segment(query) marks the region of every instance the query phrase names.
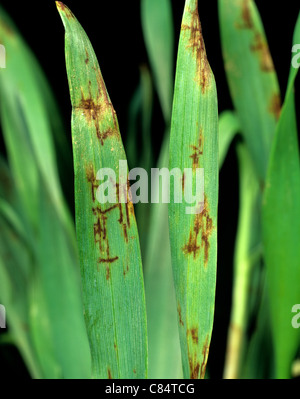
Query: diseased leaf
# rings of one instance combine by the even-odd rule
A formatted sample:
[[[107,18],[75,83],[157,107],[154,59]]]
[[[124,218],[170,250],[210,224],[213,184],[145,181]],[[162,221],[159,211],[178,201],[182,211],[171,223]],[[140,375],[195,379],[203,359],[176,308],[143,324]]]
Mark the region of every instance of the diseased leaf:
[[[207,59],[198,12],[198,0],[186,0],[181,30],[178,54],[171,129],[169,169],[179,168],[182,175],[182,191],[195,190],[197,180],[196,175],[197,169],[204,168],[204,201],[198,197],[194,214],[188,214],[185,201],[175,204],[174,188],[175,184],[172,178],[170,188],[171,198],[169,208],[169,220],[172,261],[177,305],[184,378],[204,379],[212,332],[214,313],[217,255],[217,218],[218,196],[218,111],[215,81]],[[185,167],[192,171],[192,181],[188,182],[184,172]]]
[[[66,61],[72,106],[72,134],[75,176],[76,227],[80,258],[85,317],[91,350],[92,360],[92,377],[97,378],[145,378],[147,374],[147,332],[142,268],[138,234],[133,207],[127,187],[127,178],[124,183],[119,179],[119,161],[126,160],[116,115],[106,89],[95,53],[86,34],[70,10],[60,2],[56,3],[66,31]],[[124,194],[125,204],[116,197],[116,203],[110,201],[105,204],[98,202],[96,194],[98,185],[97,178],[98,171],[103,168],[109,168],[116,173],[116,181],[113,188],[118,194]],[[120,170],[123,177],[127,170]]]
[[[224,63],[232,98],[241,126],[241,130],[254,162],[257,174],[260,180],[264,183],[273,138],[275,133],[276,124],[279,118],[281,107],[281,100],[279,87],[263,26],[259,13],[253,0],[219,0],[219,14],[221,35]]]

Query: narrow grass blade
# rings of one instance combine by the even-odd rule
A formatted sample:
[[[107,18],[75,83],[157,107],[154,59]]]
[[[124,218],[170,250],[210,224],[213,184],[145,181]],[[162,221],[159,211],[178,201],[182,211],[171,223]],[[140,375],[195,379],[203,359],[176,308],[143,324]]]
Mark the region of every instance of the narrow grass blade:
[[[235,113],[231,111],[223,111],[219,116],[219,168],[221,169],[225,160],[230,146],[234,138],[240,131],[240,126],[239,121]]]
[[[125,151],[129,147],[131,158],[135,160],[134,164],[129,162],[130,169],[137,168],[142,168],[150,174],[153,163],[153,155],[151,137],[152,118],[153,98],[153,86],[150,72],[146,66],[142,66],[140,69],[140,84],[138,89],[136,92],[131,105],[130,122],[130,134],[126,143]],[[149,224],[149,217],[151,212],[151,208],[150,204],[140,203],[135,204],[135,211],[137,223],[139,227],[139,234],[142,256],[145,255],[148,238]],[[148,190],[150,189],[150,185],[148,183]]]
[[[161,105],[166,122],[169,123],[171,117],[173,88],[174,46],[174,31],[171,0],[141,0],[141,12],[142,26],[146,45],[150,61],[156,84],[157,91],[159,96]]]
[[[169,237],[168,212],[168,205],[163,203],[152,204],[147,250],[145,260],[145,285],[147,309],[149,347],[149,379],[172,379],[182,378],[182,369],[179,336],[177,322],[176,302],[171,261],[171,253]],[[158,163],[158,168],[167,168],[169,159],[169,141],[164,141],[163,145]],[[169,137],[169,132],[166,132],[164,136]]]
[[[145,285],[147,310],[149,349],[149,378],[182,378],[181,357],[177,321],[176,304],[172,272],[168,222],[168,208],[167,204],[152,204],[149,221],[149,232],[147,236],[147,243],[144,266],[145,274]],[[169,127],[171,116],[174,76],[174,33],[171,0],[156,1],[142,0],[141,7],[141,17],[145,43],[166,126],[157,167],[162,168],[168,168],[169,152],[169,141],[170,131]]]
[[[169,169],[180,168],[182,175],[182,187],[184,192],[188,189],[195,188],[197,182],[195,171],[199,168],[204,168],[204,204],[196,203],[204,208],[200,214],[186,214],[186,203],[174,203],[174,181],[171,182],[171,199],[169,209],[169,219],[172,261],[175,285],[184,377],[193,379],[204,378],[212,332],[214,312],[217,255],[217,218],[218,196],[218,115],[217,96],[214,78],[207,60],[198,12],[198,0],[186,0],[179,44],[171,129]],[[193,175],[192,184],[188,185],[183,173],[185,168],[191,169]]]
[[[260,188],[251,157],[244,143],[239,143],[237,149],[239,164],[240,180],[240,205],[239,220],[235,250],[234,267],[234,274],[232,308],[227,348],[224,376],[225,379],[235,379],[240,378],[247,344],[247,330],[251,312],[251,300],[250,296],[255,296],[255,290],[250,294],[253,270],[259,263],[262,254],[261,241],[261,193]]]
[[[62,2],[57,2],[57,7],[65,27],[66,35],[66,61],[72,105],[72,132],[75,174],[75,194],[77,238],[79,246],[85,316],[92,357],[92,374],[94,378],[145,378],[147,374],[147,332],[142,267],[137,229],[132,202],[122,203],[116,197],[116,203],[110,202],[101,205],[96,199],[97,173],[101,168],[109,168],[117,174],[115,185],[116,191],[123,192],[119,176],[119,160],[126,160],[115,112],[108,95],[93,48],[86,34],[70,10]]]
[[[232,98],[241,125],[241,129],[255,165],[256,171],[260,180],[264,182],[266,174],[270,150],[281,108],[280,91],[272,59],[269,50],[263,26],[254,0],[219,0],[219,15],[224,62]]]
[[[300,248],[299,244],[300,230],[300,176],[299,151],[294,86],[297,70],[292,69],[287,91],[280,119],[278,125],[272,149],[263,204],[263,233],[265,253],[265,260],[267,268],[267,283],[270,302],[272,333],[275,353],[276,371],[277,378],[291,378],[291,366],[300,342],[300,330],[292,327],[291,321],[293,316],[292,307],[299,302],[300,260]],[[294,38],[294,44],[300,43],[300,17],[299,17]]]

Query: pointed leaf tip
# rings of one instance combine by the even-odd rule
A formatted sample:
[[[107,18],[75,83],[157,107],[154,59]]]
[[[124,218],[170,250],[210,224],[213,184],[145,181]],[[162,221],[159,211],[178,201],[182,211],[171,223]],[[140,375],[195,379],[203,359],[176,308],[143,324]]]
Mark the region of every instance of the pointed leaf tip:
[[[60,14],[62,13],[66,14],[65,15],[68,19],[75,18],[74,15],[68,7],[63,3],[59,1],[56,1],[56,6]]]

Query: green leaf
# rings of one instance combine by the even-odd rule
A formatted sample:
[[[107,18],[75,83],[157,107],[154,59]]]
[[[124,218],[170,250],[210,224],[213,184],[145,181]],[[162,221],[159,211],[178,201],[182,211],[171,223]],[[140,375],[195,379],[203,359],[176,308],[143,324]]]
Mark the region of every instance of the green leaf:
[[[288,87],[280,119],[277,128],[272,148],[264,196],[263,209],[263,232],[265,255],[265,260],[267,268],[267,283],[270,302],[272,333],[275,353],[276,373],[277,378],[291,378],[291,366],[300,342],[300,330],[292,327],[291,321],[293,316],[292,309],[295,304],[299,303],[300,257],[299,237],[300,233],[300,176],[299,153],[294,87],[294,82],[297,74],[296,70],[292,69]],[[299,16],[294,38],[294,44],[300,42],[300,18]]]
[[[20,197],[26,207],[26,211],[31,217],[32,222],[38,223],[36,214],[37,202],[31,203],[36,200],[38,186],[38,171],[42,175],[60,218],[67,224],[71,232],[72,228],[71,222],[66,212],[66,207],[59,181],[56,160],[54,143],[51,126],[51,118],[56,119],[57,115],[52,114],[50,119],[44,95],[42,91],[37,77],[43,73],[36,73],[37,64],[31,52],[2,8],[0,8],[0,32],[2,43],[5,47],[8,54],[6,68],[1,70],[0,76],[1,102],[1,117],[5,126],[3,133],[9,153],[9,158],[17,188],[20,192]],[[28,167],[24,168],[25,163]]]
[[[26,324],[30,338],[31,349],[36,355],[39,366],[38,373],[30,364],[26,355],[25,360],[34,376],[49,378],[86,378],[90,376],[90,356],[84,323],[79,280],[79,266],[74,227],[66,207],[58,177],[51,120],[57,120],[59,116],[51,105],[54,101],[49,91],[44,92],[43,76],[34,57],[2,9],[0,13],[1,25],[1,36],[10,56],[7,60],[7,68],[0,73],[0,96],[6,100],[1,101],[1,121],[6,147],[14,181],[15,190],[13,199],[0,200],[0,210],[12,227],[12,233],[22,240],[26,256],[16,256],[11,248],[11,255],[14,262],[14,272],[8,275],[13,292],[18,292],[18,301],[22,302],[26,310]],[[14,329],[18,322],[13,316],[17,311],[17,302],[12,301],[9,313]],[[15,278],[28,266],[26,274],[21,278],[22,290],[17,288]],[[9,267],[2,256],[4,266]],[[22,344],[18,346],[22,353]]]
[[[253,163],[248,150],[244,143],[239,143],[237,147],[240,177],[240,186],[239,191],[240,203],[238,229],[235,248],[234,263],[234,275],[231,317],[229,331],[224,374],[224,378],[229,379],[235,379],[240,378],[247,346],[247,331],[249,324],[249,320],[253,309],[251,309],[251,296],[256,298],[257,294],[257,290],[253,285],[253,277],[254,269],[258,269],[262,253],[261,242],[261,192],[259,182],[256,175]]]
[[[244,136],[248,148],[253,159],[257,174],[260,180],[264,183],[273,138],[275,133],[276,124],[280,114],[281,102],[278,82],[261,19],[259,13],[253,0],[219,0],[219,13],[222,47],[226,73],[233,101],[241,126],[241,132]]]
[[[76,227],[80,258],[85,317],[91,350],[92,360],[92,377],[97,378],[145,378],[147,374],[147,332],[142,267],[138,235],[133,206],[126,191],[127,187],[127,179],[121,181],[128,170],[120,170],[121,180],[119,176],[119,160],[126,160],[116,115],[106,89],[95,53],[86,34],[70,10],[60,2],[56,3],[65,27],[66,35],[66,61],[72,105],[72,132],[75,178]],[[97,172],[103,168],[109,168],[116,173],[115,192],[124,193],[126,203],[121,203],[117,197],[115,202],[99,203],[96,198]]]
[[[239,121],[237,117],[234,112],[230,111],[223,111],[219,116],[219,168],[221,169],[225,160],[230,146],[234,138],[240,131],[240,126]]]
[[[172,261],[176,296],[184,378],[204,378],[212,332],[214,313],[217,255],[217,218],[218,196],[218,111],[215,81],[207,60],[198,12],[198,0],[186,0],[181,30],[178,54],[170,142],[170,169],[179,168],[182,176],[182,186],[181,190],[185,193],[196,187],[196,170],[204,167],[204,199],[197,198],[195,214],[187,214],[187,202],[175,203],[174,188],[175,184],[172,179],[170,188],[171,196],[169,208],[169,220]],[[192,178],[189,185],[184,171],[187,167],[192,173]],[[199,214],[201,205],[203,209]]]
[[[174,31],[171,0],[141,0],[141,12],[142,26],[146,45],[152,69],[154,76],[159,97],[165,120],[168,124],[171,117],[173,88],[174,50]]]
[[[171,260],[171,253],[169,237],[168,212],[168,205],[163,203],[152,204],[149,227],[148,244],[145,259],[145,285],[147,309],[149,349],[149,379],[172,379],[182,378],[182,371],[180,347],[177,320],[176,303]],[[169,152],[169,133],[167,130],[163,144],[157,167],[160,168],[168,168]],[[158,187],[155,183],[154,187]]]

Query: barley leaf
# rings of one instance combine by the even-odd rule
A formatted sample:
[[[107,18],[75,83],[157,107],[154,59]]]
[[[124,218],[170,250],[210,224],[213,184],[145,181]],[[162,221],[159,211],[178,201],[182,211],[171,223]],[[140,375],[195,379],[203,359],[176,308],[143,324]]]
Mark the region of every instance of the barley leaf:
[[[256,297],[257,292],[254,288],[252,283],[254,270],[259,264],[261,253],[261,219],[260,215],[261,203],[261,193],[260,188],[251,157],[247,148],[244,143],[239,143],[237,147],[240,177],[240,208],[234,260],[234,275],[232,305],[231,317],[228,338],[228,342],[225,365],[224,378],[229,379],[233,379],[240,378],[247,346],[247,330],[251,312],[251,296]]]
[[[254,0],[219,0],[219,11],[222,47],[226,73],[233,101],[241,126],[241,132],[244,137],[254,163],[258,177],[264,182],[266,173],[271,146],[280,112],[281,103],[279,87],[263,26]]]
[[[299,238],[300,234],[300,176],[299,153],[294,86],[297,71],[292,68],[285,100],[273,143],[264,196],[263,211],[263,232],[266,264],[267,268],[267,282],[270,301],[272,331],[275,354],[276,374],[277,378],[289,378],[291,374],[291,365],[300,343],[300,331],[292,327],[291,323],[293,306],[299,302],[300,256]],[[294,44],[300,43],[300,18],[299,16],[294,38]]]
[[[171,111],[173,84],[173,69],[174,63],[173,59],[174,53],[174,32],[171,0],[141,0],[141,8],[142,26],[146,45],[152,69],[154,76],[161,105],[166,122],[169,123],[171,115]]]
[[[126,160],[116,115],[106,89],[95,53],[86,34],[70,10],[60,2],[56,3],[66,31],[66,61],[72,106],[72,132],[75,178],[76,228],[80,257],[85,317],[91,350],[92,360],[92,374],[94,378],[145,378],[147,374],[147,339],[145,305],[141,258],[137,228],[132,204],[127,191],[127,178],[123,183],[119,177],[119,161]],[[100,204],[97,199],[97,172],[102,168],[110,168],[116,175],[113,191],[124,195],[125,203],[118,200]],[[127,170],[120,170],[124,179]]]
[[[202,201],[197,198],[195,214],[187,214],[187,203],[174,203],[174,180],[171,181],[171,197],[169,209],[169,219],[172,261],[176,295],[184,378],[204,378],[212,332],[214,311],[217,253],[217,217],[218,195],[218,111],[215,81],[207,59],[198,12],[198,0],[186,0],[181,30],[177,63],[171,131],[170,148],[170,169],[179,168],[182,174],[182,185],[181,190],[185,193],[196,186],[196,170],[204,167],[204,197]],[[192,172],[192,181],[188,182],[183,172],[186,167]]]
[[[219,168],[221,169],[228,153],[229,148],[234,138],[240,131],[240,126],[239,121],[235,113],[231,111],[223,111],[219,116]]]

